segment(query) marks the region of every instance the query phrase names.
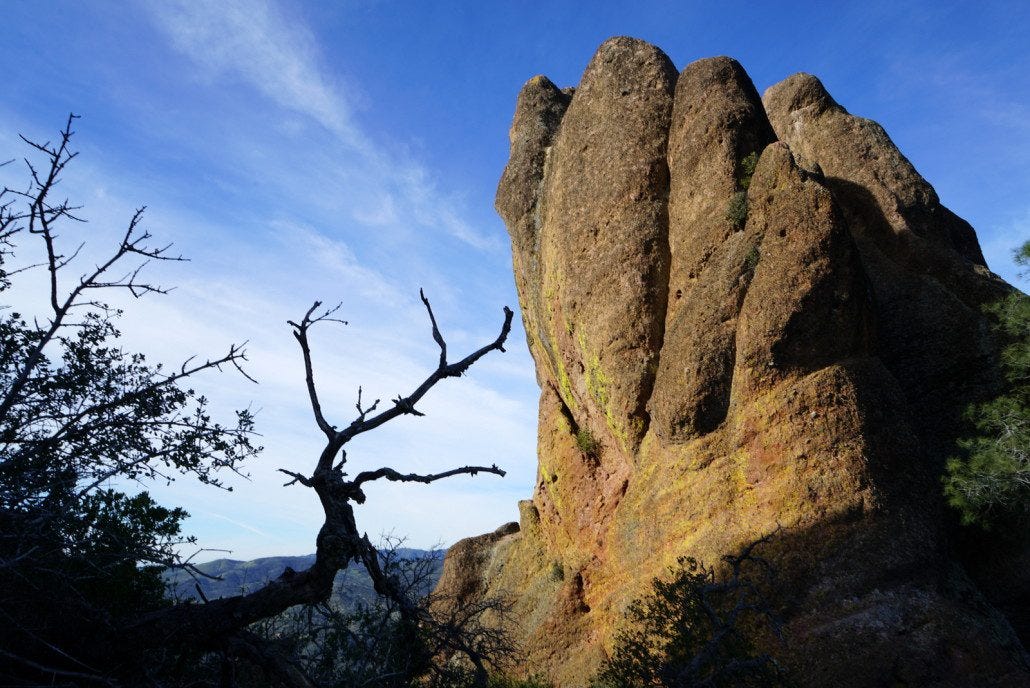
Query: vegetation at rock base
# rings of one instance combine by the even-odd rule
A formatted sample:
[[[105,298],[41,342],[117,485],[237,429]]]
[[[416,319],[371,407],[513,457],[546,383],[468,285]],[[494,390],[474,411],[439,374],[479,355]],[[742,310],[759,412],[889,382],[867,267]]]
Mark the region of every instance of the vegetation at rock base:
[[[1001,522],[1014,520],[1025,524],[1030,516],[1030,296],[1014,290],[1002,301],[987,308],[996,319],[998,334],[1008,344],[1003,348],[1000,359],[1006,385],[1004,393],[988,401],[968,406],[965,415],[975,433],[959,440],[959,453],[948,460],[944,488],[949,502],[960,514],[963,522],[990,528]],[[1016,262],[1023,266],[1030,265],[1030,242],[1026,242],[1016,251]]]
[[[772,656],[757,651],[749,638],[749,627],[763,626],[776,632],[775,620],[760,590],[757,574],[767,581],[772,572],[768,565],[754,550],[769,540],[767,536],[745,547],[739,555],[723,557],[730,570],[730,576],[718,581],[715,569],[692,558],[680,558],[669,580],[654,579],[651,594],[632,602],[625,613],[626,626],[617,636],[614,650],[592,681],[593,688],[640,688],[660,686],[665,688],[710,687],[771,687],[788,685],[784,673]]]
[[[505,603],[489,598],[456,613],[437,610],[358,528],[352,506],[365,502],[364,486],[377,480],[429,483],[456,475],[506,474],[496,466],[463,466],[432,475],[403,474],[387,466],[346,477],[346,443],[402,415],[422,416],[415,406],[442,379],[461,376],[486,353],[503,350],[514,313],[508,308],[497,339],[453,363],[427,297],[421,295],[440,353],[438,366],[407,396],[400,395],[385,408],[363,402],[359,387],[356,417],[349,423],[332,424],[318,399],[308,334],[312,327],[343,322],[317,300],[292,327],[304,363],[307,400],[325,444],[309,474],[280,469],[295,484],[314,491],[325,515],[313,563],[301,572],[288,567],[263,587],[199,604],[168,599],[161,573],[172,567],[203,574],[178,552],[194,541],[180,532],[185,511],[158,505],[147,492],[127,489],[184,476],[227,491],[222,475],[235,472],[262,449],[254,444],[254,420],[249,410],[238,410],[232,423],[222,424],[209,415],[207,399],[189,385],[199,372],[233,366],[244,376],[245,349],[235,344],[222,356],[167,369],[121,347],[116,323],[123,312],[106,304],[105,296],[124,292],[136,298],[168,291],[141,276],[147,261],[182,261],[166,247],[155,248],[142,225],[144,209],[135,211],[112,252],[88,268],[61,240],[77,222],[79,208],[56,198],[56,190],[75,153],[71,149],[73,115],[54,144],[24,140],[37,159],[27,160],[29,180],[23,190],[0,190],[0,298],[45,304],[36,312],[23,314],[7,307],[0,316],[0,680],[7,685],[203,686],[272,685],[280,686],[353,685],[340,672],[355,670],[358,654],[374,643],[378,686],[441,685],[436,677],[460,676],[469,685],[486,686],[490,670],[500,668],[512,651],[503,633],[479,623],[485,613],[503,619]],[[328,606],[337,575],[353,564],[363,566],[382,605],[348,613]]]
[[[374,688],[402,688],[420,686],[427,688],[461,688],[486,685],[519,687],[523,684],[503,682],[499,672],[511,665],[517,654],[517,649],[507,633],[510,604],[498,599],[482,601],[455,612],[437,612],[438,624],[417,624],[405,618],[396,602],[386,597],[378,597],[348,608],[333,600],[294,609],[255,625],[251,630],[268,641],[289,645],[290,654],[314,685],[326,687],[368,686]],[[438,576],[439,558],[432,555],[417,557],[398,556],[397,541],[379,549],[384,555],[383,571],[398,582],[400,587],[423,608],[429,609],[441,601],[431,593]],[[485,659],[493,675],[482,675],[452,647],[454,638],[459,636],[469,645],[468,650]],[[250,686],[277,685],[260,676],[247,675],[242,684]],[[485,615],[494,615],[490,626],[483,622]],[[254,672],[244,665],[240,670]]]

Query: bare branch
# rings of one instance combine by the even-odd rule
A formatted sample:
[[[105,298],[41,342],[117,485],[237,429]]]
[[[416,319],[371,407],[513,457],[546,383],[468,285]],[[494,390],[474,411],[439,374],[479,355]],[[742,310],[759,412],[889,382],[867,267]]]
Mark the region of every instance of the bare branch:
[[[288,470],[286,469],[280,468],[276,470],[293,478],[291,481],[283,484],[283,486],[290,486],[298,482],[307,487],[313,487],[310,479],[299,473]]]
[[[425,306],[431,321],[432,327],[432,333],[434,341],[438,344],[441,350],[439,364],[439,368],[443,368],[447,365],[446,356],[446,344],[440,332],[433,312],[429,301],[420,287],[419,295],[422,301]]]
[[[418,482],[427,484],[441,479],[464,474],[474,476],[481,472],[494,474],[504,478],[506,472],[494,464],[488,467],[482,466],[466,466],[435,474],[403,474],[389,467],[384,467],[377,470],[359,473],[351,483],[353,487],[359,489],[362,484],[381,479],[397,482]],[[359,504],[363,502],[363,495],[360,500],[356,500]]]
[[[296,662],[287,657],[283,649],[270,642],[248,631],[241,631],[228,639],[228,646],[232,653],[246,658],[262,669],[269,675],[274,677],[290,688],[316,688],[316,684],[303,672]]]
[[[376,471],[364,471],[358,474],[350,483],[354,491],[353,500],[358,504],[365,504],[365,493],[361,491],[363,484],[384,478],[392,482],[415,483],[430,483],[454,476],[466,475],[474,476],[480,473],[491,473],[496,476],[506,477],[507,473],[497,467],[496,462],[491,466],[466,466],[441,473],[422,475],[415,473],[404,474],[389,468],[383,468]]]
[[[10,660],[52,676],[56,677],[58,676],[87,681],[98,684],[112,686],[116,685],[112,679],[96,674],[92,674],[61,669],[51,666],[44,665],[24,657],[14,654],[0,648],[0,654],[6,657]]]
[[[362,403],[362,387],[359,385],[358,392],[358,396],[356,404],[356,408],[359,414],[358,419],[359,421],[363,421],[368,414],[375,411],[380,402],[380,399],[376,399],[371,406],[367,408],[363,408]]]
[[[294,328],[293,335],[301,347],[305,369],[305,379],[311,407],[318,427],[331,441],[336,433],[335,427],[327,421],[323,413],[315,384],[312,360],[308,338],[308,330],[312,325],[325,321],[337,322],[346,325],[346,321],[330,317],[342,307],[342,303],[326,310],[320,315],[314,315],[318,308],[323,304],[319,301],[315,301],[305,314],[299,323],[292,321],[286,321]]]
[[[457,362],[439,367],[424,380],[415,391],[406,397],[399,397],[394,400],[394,406],[370,418],[359,417],[336,436],[335,447],[340,447],[357,435],[370,431],[401,415],[422,415],[413,406],[436,384],[444,378],[461,376],[473,364],[489,352],[496,350],[504,352],[504,344],[510,332],[513,312],[509,307],[504,307],[505,318],[499,335],[493,342],[481,348]],[[332,455],[322,465],[326,470],[331,465]],[[325,452],[322,458],[326,458]]]

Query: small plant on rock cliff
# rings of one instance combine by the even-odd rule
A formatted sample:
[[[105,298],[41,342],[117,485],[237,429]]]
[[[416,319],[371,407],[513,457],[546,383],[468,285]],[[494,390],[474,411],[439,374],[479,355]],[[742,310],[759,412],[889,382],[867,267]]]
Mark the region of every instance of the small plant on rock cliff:
[[[746,271],[750,273],[754,272],[761,257],[760,249],[757,245],[753,245],[745,256],[744,265]]]
[[[746,191],[739,191],[733,194],[727,207],[726,215],[726,219],[730,221],[734,228],[741,229],[744,225],[747,219],[748,212]]]
[[[998,332],[1009,343],[1001,352],[1001,364],[1006,382],[1006,391],[992,400],[970,406],[965,413],[976,433],[959,440],[959,454],[949,459],[944,484],[949,503],[958,510],[964,523],[990,527],[999,521],[1014,518],[1021,521],[1030,518],[1030,296],[1016,291],[988,309],[997,319]],[[1030,265],[1030,240],[1016,252],[1016,263],[1022,266]]]
[[[739,182],[741,187],[746,191],[749,187],[758,162],[758,153],[754,151],[741,160],[740,166],[740,173]]]
[[[739,174],[737,181],[740,190],[734,193],[728,204],[726,212],[726,219],[730,221],[735,229],[742,229],[748,217],[747,193],[758,162],[758,152],[752,152],[741,160],[739,164]]]
[[[593,688],[682,688],[700,686],[716,688],[786,686],[783,672],[772,657],[755,649],[744,629],[764,626],[776,630],[775,622],[753,578],[754,571],[771,572],[768,564],[753,552],[758,546],[768,541],[768,535],[744,548],[740,555],[723,557],[731,573],[724,581],[717,580],[715,570],[692,558],[681,558],[670,580],[654,579],[652,594],[632,602],[626,612],[627,627],[618,634],[612,656],[605,661],[592,683]]]
[[[580,428],[575,435],[577,447],[589,458],[597,458],[599,451],[599,443],[592,433],[588,429]]]

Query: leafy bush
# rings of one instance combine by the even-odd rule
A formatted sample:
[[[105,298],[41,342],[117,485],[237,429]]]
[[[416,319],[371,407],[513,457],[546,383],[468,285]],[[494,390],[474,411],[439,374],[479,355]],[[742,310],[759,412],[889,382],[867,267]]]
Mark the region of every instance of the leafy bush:
[[[730,221],[734,228],[741,229],[744,225],[747,219],[748,214],[747,195],[746,191],[737,191],[731,198],[727,207],[726,214],[726,219]]]
[[[593,688],[634,688],[703,686],[722,687],[760,687],[785,685],[783,673],[771,656],[758,652],[753,646],[745,630],[746,625],[775,625],[771,614],[751,575],[755,568],[765,572],[771,571],[765,561],[753,554],[754,548],[767,541],[768,536],[746,547],[740,555],[724,557],[732,572],[724,582],[717,580],[715,570],[692,558],[680,558],[669,580],[655,579],[651,594],[631,603],[625,614],[626,627],[617,634],[615,649],[592,682]]]
[[[534,676],[519,679],[502,676],[491,676],[488,684],[489,688],[554,688],[551,684],[538,677]]]
[[[748,272],[754,272],[761,257],[761,253],[758,245],[753,245],[749,250],[745,257],[744,264],[745,270]]]
[[[749,187],[756,168],[759,156],[757,151],[754,151],[741,160],[740,166],[740,171],[739,182],[742,189],[747,190]]]
[[[988,528],[1004,517],[1022,520],[1030,516],[1030,296],[1015,291],[1000,302],[989,307],[989,312],[996,317],[999,333],[1010,343],[1001,351],[1001,365],[1006,381],[1006,389],[1003,394],[987,402],[971,405],[964,414],[976,433],[960,440],[958,444],[959,453],[948,460],[944,480],[944,492],[950,504],[958,510],[964,524],[976,524]],[[1026,266],[1030,262],[1030,240],[1016,252],[1016,263]]]

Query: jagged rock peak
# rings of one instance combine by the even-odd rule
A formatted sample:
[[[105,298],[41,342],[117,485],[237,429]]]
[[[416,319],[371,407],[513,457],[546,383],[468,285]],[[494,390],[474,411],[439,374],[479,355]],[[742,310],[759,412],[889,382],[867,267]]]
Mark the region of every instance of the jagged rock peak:
[[[767,113],[778,136],[804,157],[818,162],[827,176],[840,179],[838,194],[855,205],[861,205],[855,197],[865,192],[877,208],[865,210],[864,222],[856,223],[856,231],[877,231],[877,227],[867,228],[871,212],[878,211],[900,240],[891,250],[894,254],[912,251],[910,234],[954,251],[971,262],[983,266],[984,260],[975,233],[969,225],[942,206],[935,191],[900,151],[879,124],[850,114],[833,100],[818,78],[808,74],[796,74],[767,89],[763,99]],[[934,247],[918,246],[920,252],[934,251]],[[844,188],[847,183],[860,188]]]

